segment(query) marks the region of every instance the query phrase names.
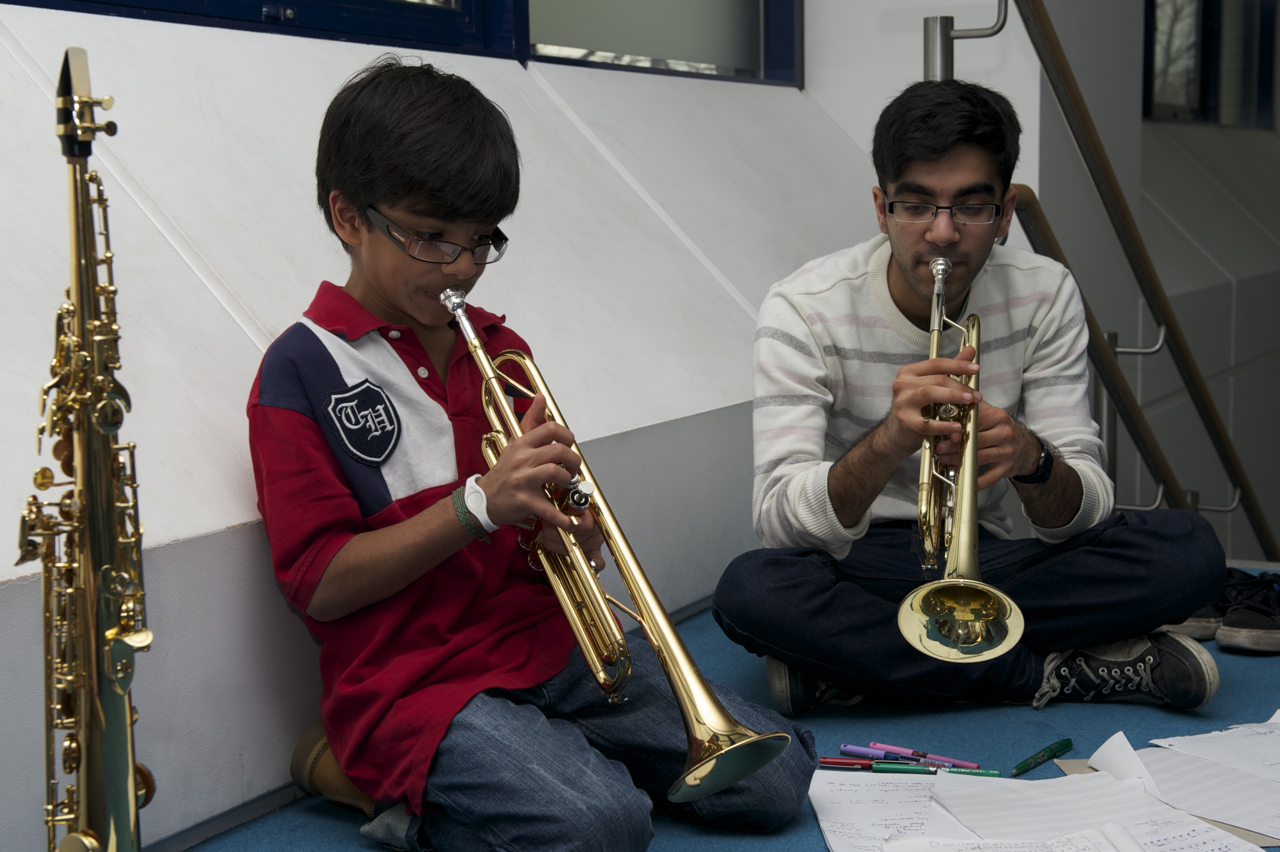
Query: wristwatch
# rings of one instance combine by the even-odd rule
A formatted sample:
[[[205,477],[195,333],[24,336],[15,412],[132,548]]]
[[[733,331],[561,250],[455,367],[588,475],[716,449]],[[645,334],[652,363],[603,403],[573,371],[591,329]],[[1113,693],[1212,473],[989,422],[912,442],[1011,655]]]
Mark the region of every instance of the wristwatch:
[[[1046,482],[1050,477],[1053,466],[1054,458],[1050,448],[1041,442],[1042,450],[1038,462],[1036,470],[1030,474],[1011,477],[1014,482],[1025,484],[1038,484]]]

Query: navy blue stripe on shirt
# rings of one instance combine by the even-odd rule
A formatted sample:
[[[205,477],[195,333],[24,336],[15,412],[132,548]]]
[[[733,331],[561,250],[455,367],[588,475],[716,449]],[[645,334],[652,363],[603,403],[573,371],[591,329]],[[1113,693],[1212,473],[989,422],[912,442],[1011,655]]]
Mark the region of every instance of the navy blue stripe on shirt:
[[[329,418],[324,416],[331,394],[344,392],[349,387],[334,359],[312,330],[298,322],[290,327],[270,346],[262,362],[259,385],[259,403],[266,406],[289,409],[302,414],[318,424],[353,493],[363,516],[368,517],[381,511],[392,503],[391,494],[381,469],[358,463],[343,450],[341,438]]]

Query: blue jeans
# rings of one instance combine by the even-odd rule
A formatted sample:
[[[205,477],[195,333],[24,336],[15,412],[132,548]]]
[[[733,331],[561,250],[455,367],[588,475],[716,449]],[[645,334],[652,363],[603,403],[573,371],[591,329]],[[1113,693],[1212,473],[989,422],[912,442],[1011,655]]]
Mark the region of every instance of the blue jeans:
[[[840,685],[845,691],[895,703],[943,703],[957,701],[1030,703],[1042,680],[1044,656],[1049,652],[1082,648],[1150,633],[1166,623],[1178,622],[1217,599],[1225,579],[1224,553],[1211,526],[1195,512],[1170,511],[1122,512],[1063,543],[1049,546],[1036,539],[1002,540],[980,528],[979,563],[983,580],[1009,594],[1023,612],[1027,628],[1015,649],[993,660],[961,665],[937,661],[908,645],[896,627],[900,600],[920,584],[942,578],[942,568],[923,570],[917,552],[919,539],[910,521],[874,524],[841,561],[818,548],[762,549],[739,556],[724,572],[714,596],[713,613],[728,637],[756,654],[776,657],[784,663]]]
[[[715,683],[711,687],[730,714],[756,732],[784,731],[793,738],[785,752],[765,768],[719,793],[679,806],[667,802],[666,792],[684,768],[688,744],[685,729],[668,682],[647,641],[629,636],[633,670],[621,707],[608,704],[579,653],[573,653],[565,670],[542,685],[520,691],[492,690],[476,695],[455,717],[437,751],[428,776],[424,832],[439,852],[470,852],[474,850],[646,850],[653,835],[650,814],[655,800],[685,821],[749,831],[769,831],[789,821],[803,803],[817,762],[813,735],[770,710],[755,706]]]

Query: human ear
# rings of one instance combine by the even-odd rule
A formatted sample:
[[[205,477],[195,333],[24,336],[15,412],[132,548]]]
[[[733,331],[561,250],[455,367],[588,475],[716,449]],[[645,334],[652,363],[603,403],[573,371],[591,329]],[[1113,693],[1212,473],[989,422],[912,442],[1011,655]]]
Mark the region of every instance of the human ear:
[[[348,245],[353,247],[361,245],[364,233],[364,228],[358,211],[345,198],[339,190],[332,190],[329,196],[329,206],[334,229],[338,236]]]
[[[886,198],[883,192],[879,186],[872,186],[873,200],[876,212],[879,227],[882,233],[888,234]]]
[[[1004,198],[1003,202],[1000,227],[998,231],[997,238],[1002,238],[1007,236],[1011,228],[1012,218],[1015,212],[1018,195],[1015,185],[1011,185]]]

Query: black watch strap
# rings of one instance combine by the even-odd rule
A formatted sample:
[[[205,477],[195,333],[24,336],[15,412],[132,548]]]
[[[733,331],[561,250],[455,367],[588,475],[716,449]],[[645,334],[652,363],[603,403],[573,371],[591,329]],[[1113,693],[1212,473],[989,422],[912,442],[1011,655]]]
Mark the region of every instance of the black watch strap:
[[[1042,443],[1042,449],[1036,470],[1030,474],[1011,477],[1013,481],[1023,484],[1038,484],[1046,482],[1050,477],[1053,467],[1054,457],[1049,447]]]

